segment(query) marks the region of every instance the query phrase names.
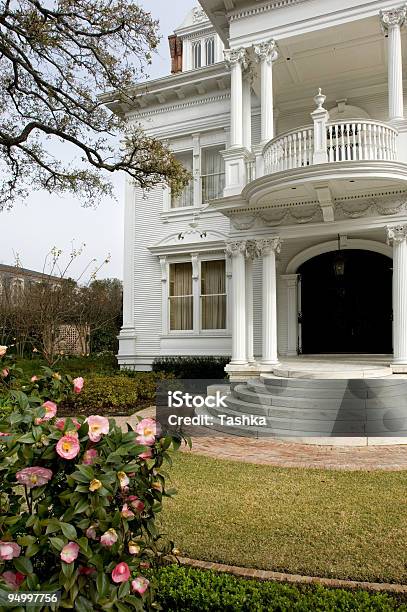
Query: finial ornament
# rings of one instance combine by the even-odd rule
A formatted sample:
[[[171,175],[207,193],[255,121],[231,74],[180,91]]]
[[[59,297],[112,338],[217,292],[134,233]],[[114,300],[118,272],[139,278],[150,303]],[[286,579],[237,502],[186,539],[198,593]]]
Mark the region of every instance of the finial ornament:
[[[407,225],[397,225],[393,226],[386,226],[387,234],[387,244],[401,244],[407,240]]]
[[[262,61],[264,60],[270,63],[278,59],[278,50],[276,42],[273,38],[272,40],[267,41],[254,45],[254,51],[257,57],[257,61]]]
[[[397,26],[401,27],[405,23],[407,15],[407,6],[402,6],[400,7],[388,10],[380,10],[380,19],[382,28],[384,32],[387,32],[389,28]]]
[[[235,64],[240,63],[244,69],[247,67],[247,54],[245,48],[241,47],[242,48],[230,49],[224,49],[224,56],[225,60],[229,67]]]
[[[314,101],[317,106],[317,110],[324,110],[323,107],[323,105],[326,99],[326,95],[322,94],[322,90],[320,87],[318,90],[318,94],[314,97]]]

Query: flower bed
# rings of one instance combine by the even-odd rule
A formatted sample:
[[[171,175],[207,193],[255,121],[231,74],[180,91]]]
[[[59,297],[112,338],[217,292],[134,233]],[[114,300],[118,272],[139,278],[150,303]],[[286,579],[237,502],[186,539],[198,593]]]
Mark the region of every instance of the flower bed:
[[[123,432],[114,422],[101,415],[73,418],[59,416],[58,405],[82,394],[87,382],[80,377],[74,378],[44,368],[41,375],[35,375],[28,381],[21,380],[20,391],[14,385],[20,374],[14,363],[5,357],[5,347],[0,347],[2,396],[14,410],[0,421],[0,498],[2,511],[0,518],[0,591],[4,594],[17,589],[35,591],[61,592],[62,606],[88,612],[108,608],[121,611],[150,609],[155,599],[154,581],[149,581],[142,573],[148,568],[166,561],[173,561],[172,543],[163,538],[156,527],[156,514],[161,511],[163,499],[175,493],[166,487],[163,463],[170,460],[169,448],[179,448],[180,440],[162,436],[158,426],[152,418],[139,421],[135,431]]]

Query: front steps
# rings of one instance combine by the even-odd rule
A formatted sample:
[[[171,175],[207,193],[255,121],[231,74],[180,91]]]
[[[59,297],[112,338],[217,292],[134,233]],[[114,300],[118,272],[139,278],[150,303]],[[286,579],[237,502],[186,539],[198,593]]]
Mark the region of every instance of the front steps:
[[[240,383],[232,383],[230,394],[225,401],[226,407],[208,408],[206,413],[211,419],[211,428],[230,434],[262,438],[269,437],[307,443],[344,445],[393,444],[407,443],[407,379],[386,378],[362,379],[321,379],[287,378],[265,375]]]

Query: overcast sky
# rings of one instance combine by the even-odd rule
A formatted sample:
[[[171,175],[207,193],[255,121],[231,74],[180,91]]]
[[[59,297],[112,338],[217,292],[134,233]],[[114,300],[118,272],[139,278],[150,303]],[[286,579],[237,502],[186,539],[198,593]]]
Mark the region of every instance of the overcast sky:
[[[94,258],[101,262],[109,252],[111,256],[110,263],[102,268],[99,277],[122,277],[123,243],[123,177],[117,176],[114,182],[118,202],[106,201],[96,209],[82,208],[73,197],[58,197],[38,192],[32,194],[24,204],[16,204],[12,211],[0,211],[0,263],[14,265],[16,253],[23,267],[38,270],[43,270],[45,256],[53,246],[58,246],[68,257],[72,241],[78,247],[83,243],[87,244],[84,253],[71,270],[78,276],[90,260]],[[181,24],[188,11],[198,3],[193,0],[140,0],[141,4],[159,20],[162,41],[149,72],[152,79],[169,74],[170,64],[167,37],[177,27]]]

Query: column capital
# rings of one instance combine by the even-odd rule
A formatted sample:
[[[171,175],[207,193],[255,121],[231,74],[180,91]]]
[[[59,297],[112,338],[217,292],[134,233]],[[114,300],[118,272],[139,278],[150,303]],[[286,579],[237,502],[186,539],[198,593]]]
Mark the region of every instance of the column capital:
[[[261,239],[256,240],[256,249],[259,256],[267,255],[273,252],[277,254],[281,252],[281,246],[282,242],[279,236],[274,236],[269,238]]]
[[[386,226],[387,236],[387,243],[397,244],[401,244],[407,240],[407,225],[397,225],[393,226]]]
[[[243,47],[239,47],[241,48],[227,49],[224,50],[224,58],[226,63],[230,67],[236,64],[240,64],[244,70],[246,69],[248,64],[247,57],[247,50]]]
[[[278,50],[276,42],[273,38],[271,40],[259,43],[254,46],[254,52],[257,57],[257,61],[266,61],[269,63],[271,63],[277,59],[278,59]]]
[[[255,240],[248,240],[246,243],[246,248],[245,255],[247,259],[253,260],[258,256],[258,252]]]
[[[231,241],[226,242],[226,246],[225,251],[227,257],[233,257],[239,255],[246,255],[247,245],[247,241],[243,240],[237,240]]]
[[[388,10],[380,10],[379,16],[383,32],[386,33],[391,28],[397,26],[402,27],[406,20],[407,12],[407,6],[403,6],[395,8]]]

